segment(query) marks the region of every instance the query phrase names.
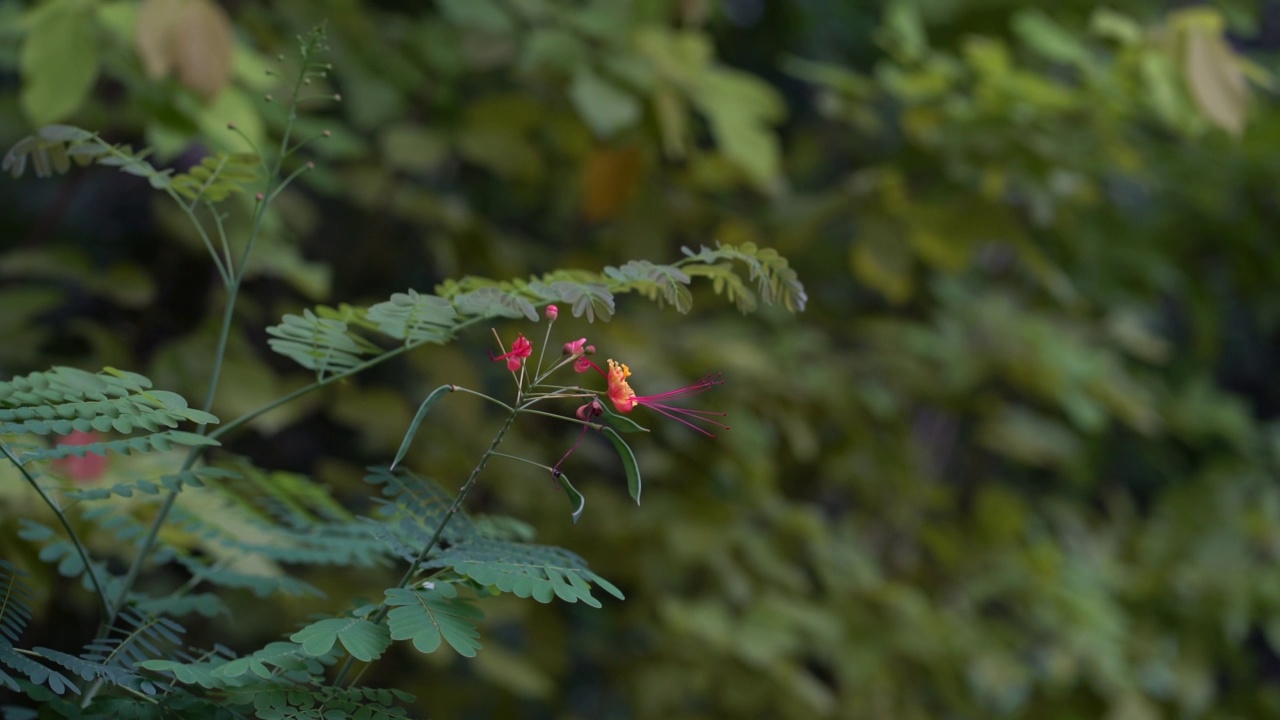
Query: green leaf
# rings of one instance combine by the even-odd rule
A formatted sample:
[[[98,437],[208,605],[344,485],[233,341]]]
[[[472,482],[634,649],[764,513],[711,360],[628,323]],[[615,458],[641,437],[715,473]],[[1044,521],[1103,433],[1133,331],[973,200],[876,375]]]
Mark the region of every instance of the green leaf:
[[[765,191],[774,190],[778,182],[781,169],[781,149],[777,138],[770,125],[781,121],[785,114],[785,105],[775,89],[760,79],[740,71],[717,68],[708,73],[690,99],[707,115],[715,139],[725,157],[739,167],[756,186]]]
[[[448,548],[430,561],[428,567],[449,567],[479,583],[492,586],[520,597],[532,597],[539,602],[548,603],[557,598],[570,603],[581,601],[593,607],[602,607],[591,591],[592,583],[619,599],[623,599],[621,592],[609,582],[588,569],[586,562],[578,555],[558,547],[498,540],[474,539]]]
[[[361,356],[375,352],[377,347],[360,337],[349,334],[347,323],[336,319],[318,317],[307,308],[301,316],[286,314],[280,324],[268,327],[266,332],[273,337],[268,341],[269,348],[292,359],[322,376],[328,373],[348,370],[362,363]]]
[[[489,286],[453,296],[451,299],[459,314],[486,317],[501,317],[518,318],[523,317],[533,322],[538,321],[538,314],[531,302],[524,297],[499,287]]]
[[[642,487],[638,464],[633,452],[628,445],[612,427],[604,427],[602,430],[613,444],[623,462],[627,478],[628,490],[631,497],[639,504]]]
[[[624,129],[634,126],[641,114],[640,100],[633,94],[615,84],[604,79],[585,66],[581,66],[575,74],[569,90],[569,96],[580,115],[598,137],[609,138]]]
[[[617,430],[624,433],[643,432],[649,432],[649,430],[637,423],[628,416],[617,412],[604,403],[599,403],[602,410],[604,419]]]
[[[514,21],[499,5],[491,0],[439,0],[438,4],[441,12],[448,20],[460,26],[495,34],[509,33],[515,29]]]
[[[430,393],[420,406],[412,421],[407,429],[401,444],[390,466],[392,471],[406,455],[418,430],[426,415],[434,404],[447,392],[452,392],[456,388],[452,385],[444,385]]]
[[[221,153],[205,157],[186,173],[172,177],[168,183],[174,190],[190,200],[205,200],[216,203],[225,200],[232,192],[244,192],[258,180],[260,162],[258,156],[250,153],[234,154]]]
[[[692,296],[687,286],[691,281],[690,276],[680,268],[670,265],[660,265],[647,261],[631,261],[620,267],[605,267],[605,273],[608,277],[628,283],[622,289],[634,288],[647,297],[671,304],[681,313],[688,313],[692,305]]]
[[[386,590],[386,603],[393,608],[386,617],[392,640],[412,640],[414,647],[421,653],[432,653],[440,647],[442,640],[464,657],[474,657],[481,646],[476,623],[483,618],[483,613],[471,604],[458,599],[456,589],[449,583],[435,583],[429,587],[415,590],[395,588]]]
[[[394,293],[389,300],[371,306],[366,314],[367,320],[376,324],[379,330],[397,339],[418,342],[446,342],[459,315],[450,301],[435,295],[423,294],[411,289],[404,293]]]
[[[384,627],[367,620],[356,618],[330,618],[313,623],[290,636],[290,640],[300,644],[304,652],[312,656],[322,656],[328,654],[335,642],[340,642],[350,655],[360,661],[369,662],[381,656],[390,643],[389,631]]]
[[[585,497],[574,488],[568,479],[566,474],[556,470],[555,477],[558,482],[567,495],[573,508],[572,513],[572,522],[576,524],[580,518],[585,508]]]
[[[1030,9],[1016,13],[1011,23],[1014,31],[1030,49],[1053,61],[1078,65],[1083,65],[1089,62],[1090,54],[1077,35],[1065,29],[1040,9]]]
[[[30,22],[20,58],[20,64],[23,80],[20,101],[23,109],[31,123],[41,125],[63,119],[74,113],[89,95],[97,76],[99,65],[98,44],[94,26],[94,3],[83,0],[55,0],[27,16]]]

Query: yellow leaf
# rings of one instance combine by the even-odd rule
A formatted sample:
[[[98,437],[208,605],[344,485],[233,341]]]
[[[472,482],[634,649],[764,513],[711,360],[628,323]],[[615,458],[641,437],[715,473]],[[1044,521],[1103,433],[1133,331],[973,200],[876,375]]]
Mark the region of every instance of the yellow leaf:
[[[174,29],[173,42],[177,73],[180,81],[207,101],[215,99],[228,84],[232,75],[234,47],[231,22],[222,9],[208,0],[191,0],[186,3]]]
[[[1189,24],[1185,29],[1184,72],[1191,95],[1199,109],[1211,123],[1234,135],[1243,133],[1249,96],[1247,84],[1242,66],[1226,43],[1221,34],[1201,24]]]
[[[138,11],[134,38],[136,50],[148,77],[156,81],[176,71],[180,82],[207,102],[214,100],[229,83],[233,72],[234,48],[231,22],[223,10],[210,0],[144,0]]]

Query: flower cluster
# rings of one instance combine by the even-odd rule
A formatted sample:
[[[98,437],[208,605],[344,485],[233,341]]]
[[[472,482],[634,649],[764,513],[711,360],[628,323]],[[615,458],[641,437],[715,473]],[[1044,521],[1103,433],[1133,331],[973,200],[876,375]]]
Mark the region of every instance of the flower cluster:
[[[584,373],[593,369],[606,379],[605,395],[618,413],[630,413],[638,406],[643,406],[681,423],[709,437],[716,437],[712,431],[693,423],[699,423],[724,429],[729,427],[712,418],[726,416],[723,412],[693,409],[672,405],[667,401],[702,393],[724,382],[720,374],[710,375],[688,386],[652,395],[638,395],[628,383],[632,373],[628,365],[610,359],[606,360],[607,372],[588,357],[596,352],[595,345],[588,345],[585,337],[564,344],[562,365],[571,362],[575,372]],[[512,344],[512,350],[490,358],[495,361],[506,361],[509,370],[517,372],[523,369],[526,359],[532,356],[533,344],[521,332]],[[586,423],[604,413],[595,398],[577,411],[577,417]],[[545,317],[553,322],[558,316],[558,308],[553,304],[545,309]],[[593,391],[583,391],[589,394],[600,394]]]
[[[586,398],[587,402],[576,409],[574,417],[582,424],[582,432],[572,446],[550,470],[555,477],[561,478],[560,467],[580,444],[588,429],[604,427],[596,422],[601,418],[610,419],[604,400],[619,414],[629,414],[637,407],[645,407],[711,438],[715,437],[714,429],[730,429],[717,419],[726,416],[724,412],[695,409],[674,405],[671,401],[703,393],[724,382],[720,374],[710,375],[691,385],[652,395],[639,395],[630,384],[632,373],[630,367],[613,359],[606,360],[606,370],[591,359],[597,349],[584,337],[563,344],[561,360],[544,371],[540,355],[536,370],[529,374],[523,373],[526,361],[533,354],[533,344],[520,333],[507,353],[491,357],[493,361],[505,361],[512,372],[521,372],[516,381],[526,396],[527,405],[553,398]],[[568,364],[579,374],[594,370],[605,379],[604,390],[580,387],[558,388],[541,394],[542,383],[546,376]],[[556,306],[552,305],[545,310],[545,317],[553,323],[559,314]]]

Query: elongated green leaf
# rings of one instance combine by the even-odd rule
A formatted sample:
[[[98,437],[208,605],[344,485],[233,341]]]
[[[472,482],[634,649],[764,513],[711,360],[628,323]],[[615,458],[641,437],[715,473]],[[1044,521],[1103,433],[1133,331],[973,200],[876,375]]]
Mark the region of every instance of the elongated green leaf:
[[[649,430],[640,425],[629,417],[609,408],[606,404],[602,403],[599,405],[603,411],[603,416],[607,422],[620,432],[626,433],[643,432],[649,432]]]
[[[557,471],[555,477],[567,495],[573,508],[572,513],[572,521],[576,524],[585,509],[585,497],[574,488],[564,473]]]
[[[611,427],[604,427],[603,431],[614,445],[623,463],[626,472],[629,494],[639,505],[642,487],[638,464],[632,450],[619,434]]]
[[[412,421],[407,429],[401,444],[391,464],[389,469],[393,470],[406,455],[410,447],[418,429],[431,408],[445,393],[455,391],[455,385],[443,385],[430,393],[420,406]]]

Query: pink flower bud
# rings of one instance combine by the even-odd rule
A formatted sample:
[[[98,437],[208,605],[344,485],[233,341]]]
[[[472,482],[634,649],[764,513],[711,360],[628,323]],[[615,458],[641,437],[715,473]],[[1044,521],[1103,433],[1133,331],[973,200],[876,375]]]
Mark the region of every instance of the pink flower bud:
[[[557,319],[558,315],[558,307],[552,303],[545,308],[545,317],[549,320],[553,321]]]

